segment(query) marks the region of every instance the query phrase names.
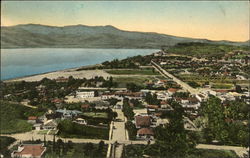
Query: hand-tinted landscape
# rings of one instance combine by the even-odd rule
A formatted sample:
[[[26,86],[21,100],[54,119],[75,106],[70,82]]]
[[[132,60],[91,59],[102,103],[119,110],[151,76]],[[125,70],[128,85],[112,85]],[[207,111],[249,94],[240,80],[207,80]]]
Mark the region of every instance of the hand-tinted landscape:
[[[250,106],[249,82],[250,76],[249,1],[88,1],[1,1],[1,39],[0,122],[0,157],[55,158],[173,158],[249,158],[249,116]]]

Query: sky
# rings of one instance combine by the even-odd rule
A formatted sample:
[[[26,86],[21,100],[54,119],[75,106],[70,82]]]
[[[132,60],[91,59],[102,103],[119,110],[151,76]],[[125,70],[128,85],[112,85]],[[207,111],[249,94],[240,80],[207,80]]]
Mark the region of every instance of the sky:
[[[249,18],[250,3],[247,1],[115,1],[43,1],[1,1],[1,26],[10,26],[20,24],[26,24],[30,23],[57,26],[76,25],[80,24],[94,26],[112,25],[123,30],[149,32],[155,32],[184,37],[203,38],[213,40],[220,40],[243,41],[249,40]]]

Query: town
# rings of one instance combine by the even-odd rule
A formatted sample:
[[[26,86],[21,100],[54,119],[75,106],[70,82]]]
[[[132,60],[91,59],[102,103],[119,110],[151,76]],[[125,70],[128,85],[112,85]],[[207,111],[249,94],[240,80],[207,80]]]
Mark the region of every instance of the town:
[[[249,91],[249,64],[250,60],[249,49],[237,49],[215,56],[204,56],[197,54],[187,56],[180,53],[177,49],[190,46],[182,44],[170,49],[163,49],[150,55],[130,57],[122,60],[107,61],[99,65],[86,68],[80,68],[75,71],[82,72],[100,70],[110,75],[102,76],[98,74],[88,79],[71,76],[62,76],[55,78],[45,78],[41,80],[29,82],[24,80],[16,82],[1,81],[1,91],[2,95],[1,104],[1,139],[7,143],[1,147],[1,157],[52,157],[65,155],[75,157],[107,157],[111,158],[132,157],[136,155],[140,157],[148,157],[157,155],[163,157],[167,155],[174,157],[196,156],[205,157],[210,154],[214,157],[248,157],[249,141],[249,106],[250,102]],[[189,44],[203,48],[203,44],[193,43]]]

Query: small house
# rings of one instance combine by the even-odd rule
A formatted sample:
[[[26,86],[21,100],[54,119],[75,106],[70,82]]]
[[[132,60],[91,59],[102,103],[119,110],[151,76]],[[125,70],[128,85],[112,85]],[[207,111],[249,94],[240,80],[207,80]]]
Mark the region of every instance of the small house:
[[[152,129],[150,128],[142,128],[137,131],[137,136],[136,134],[137,139],[153,139],[154,137],[154,133]]]
[[[45,148],[43,144],[23,144],[17,147],[19,148],[17,150],[12,152],[11,155],[12,158],[20,157],[31,158],[41,158],[44,154],[46,150],[46,146]]]

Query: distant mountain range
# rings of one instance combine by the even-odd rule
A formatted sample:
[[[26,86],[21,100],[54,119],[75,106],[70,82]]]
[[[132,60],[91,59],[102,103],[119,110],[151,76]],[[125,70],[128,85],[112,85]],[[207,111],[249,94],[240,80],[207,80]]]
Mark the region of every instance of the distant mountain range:
[[[77,25],[60,27],[40,25],[38,24],[23,24],[25,25],[20,25],[5,27],[1,27],[1,48],[55,48],[53,47],[60,48],[154,48],[158,49],[174,45],[178,43],[189,42],[193,42],[212,43],[219,44],[242,45],[249,45],[249,41],[243,42],[221,41],[213,41],[205,39],[200,39],[181,37],[163,34],[147,32],[142,32],[124,31],[109,25],[105,26],[93,26]]]

